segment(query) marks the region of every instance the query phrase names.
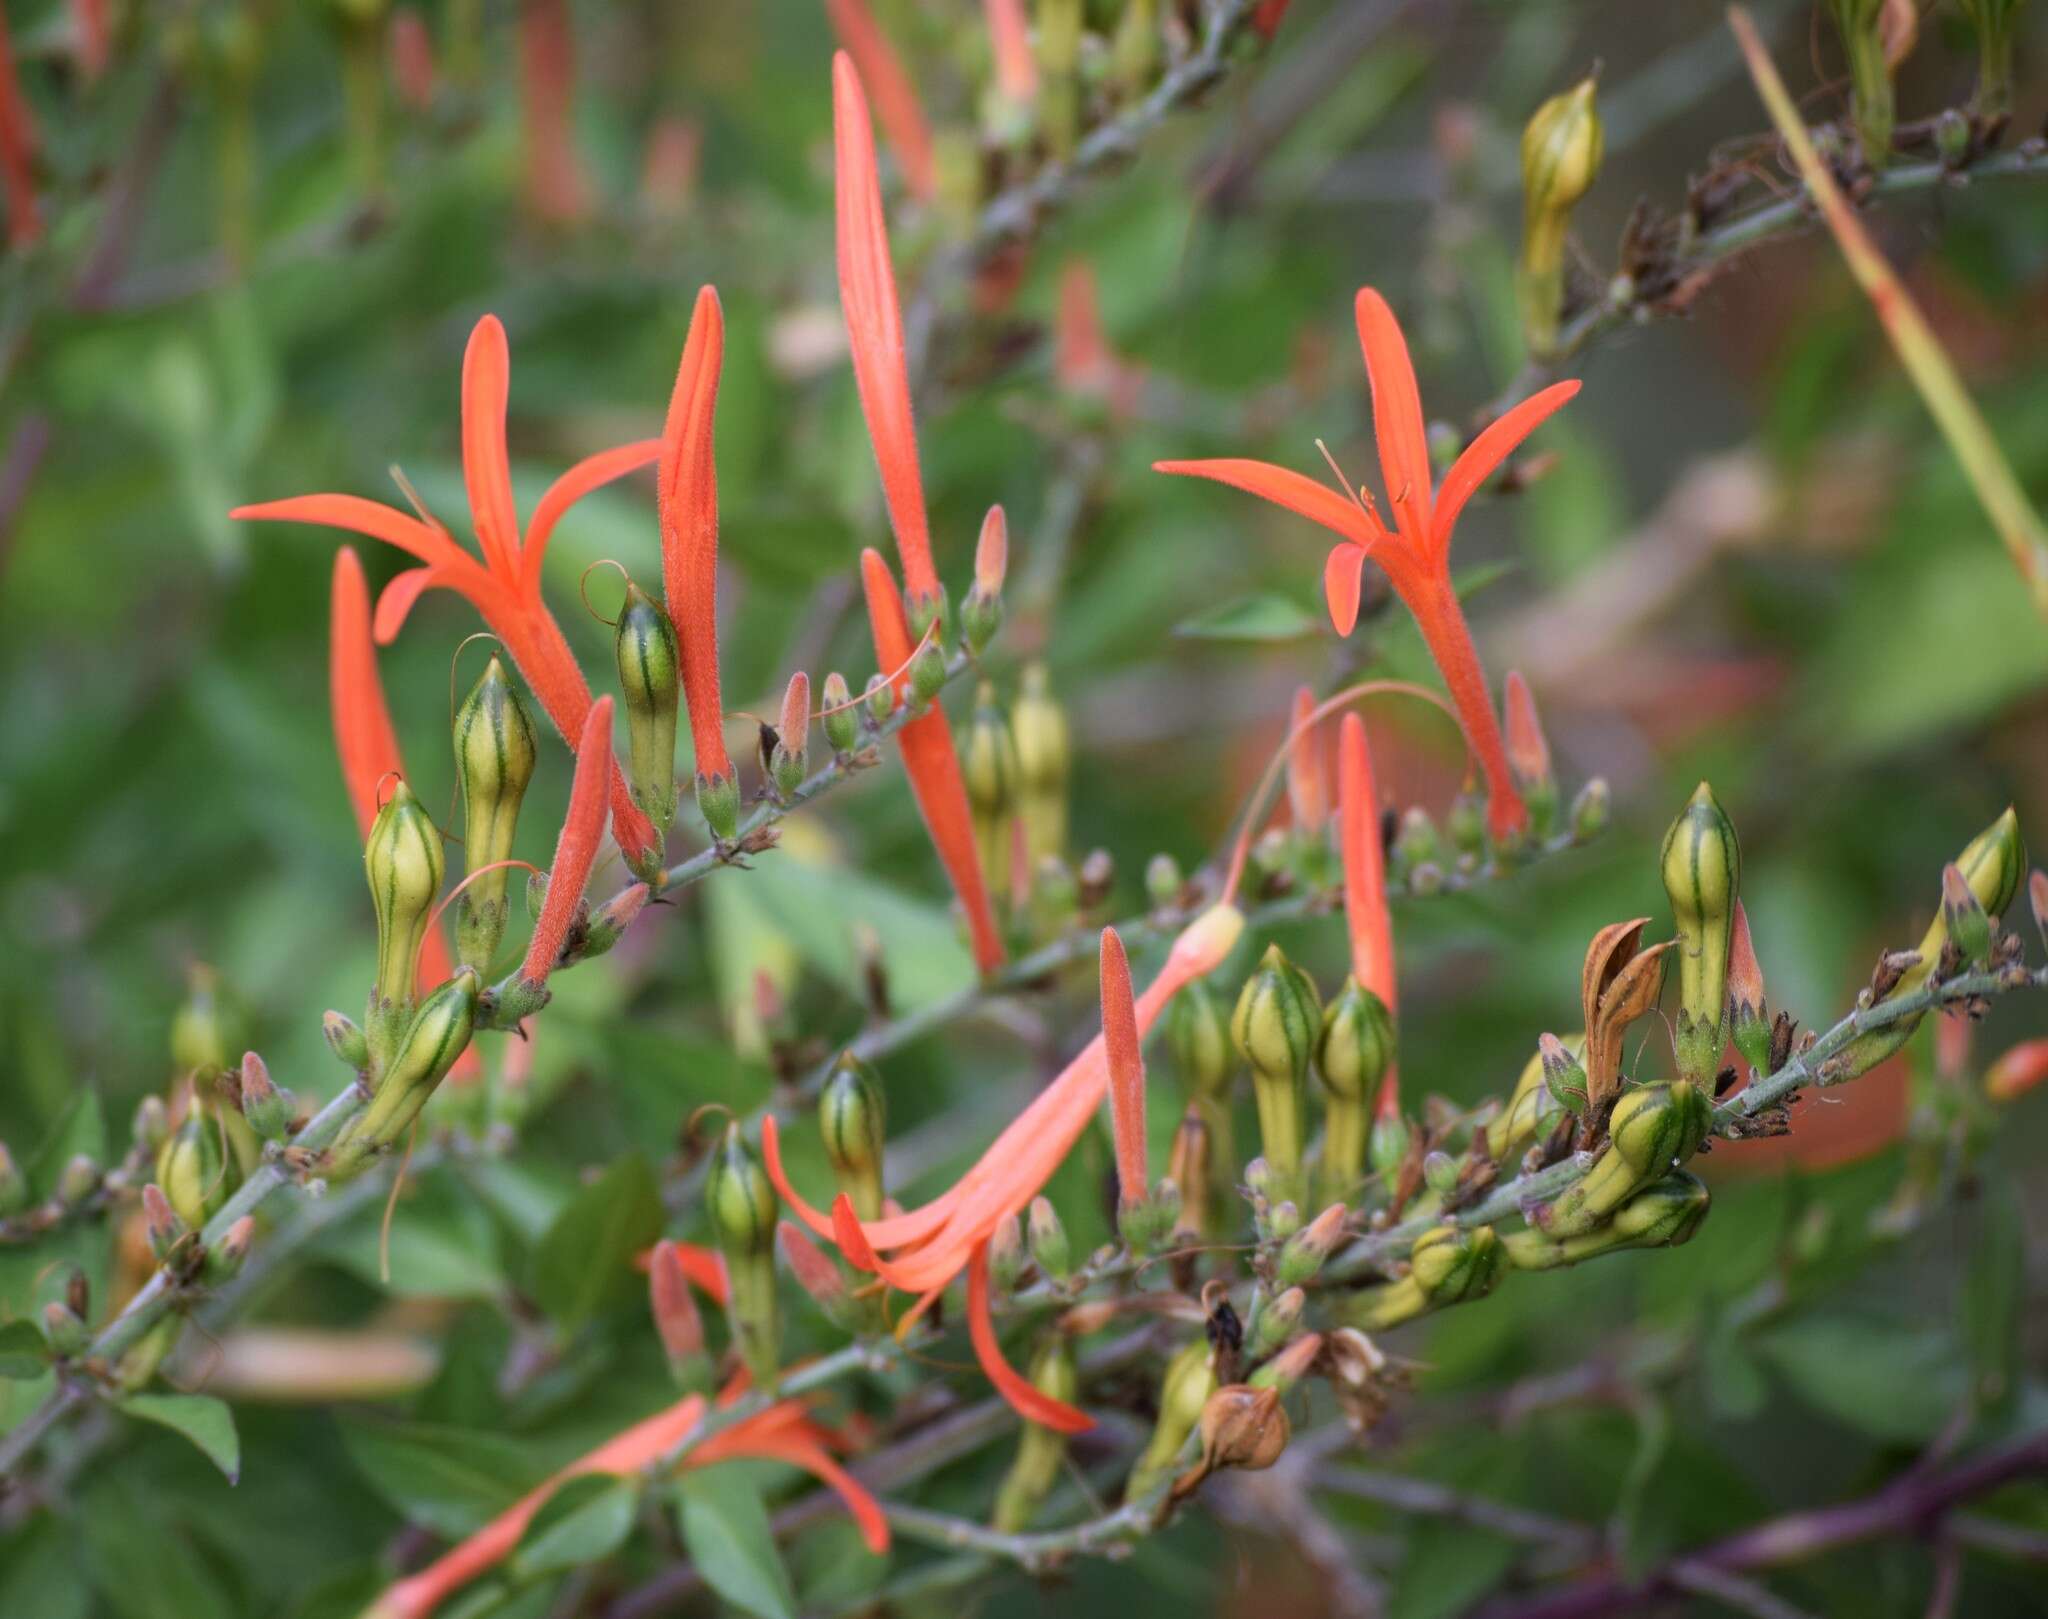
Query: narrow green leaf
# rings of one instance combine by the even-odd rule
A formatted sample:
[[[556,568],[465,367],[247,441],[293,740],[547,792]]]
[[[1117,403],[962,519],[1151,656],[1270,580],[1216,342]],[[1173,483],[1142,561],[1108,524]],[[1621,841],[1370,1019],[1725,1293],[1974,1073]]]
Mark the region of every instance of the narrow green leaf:
[[[541,1507],[527,1527],[511,1559],[511,1572],[522,1581],[599,1561],[615,1552],[631,1533],[639,1500],[638,1480],[594,1472],[566,1481]]]
[[[0,1325],[0,1378],[19,1381],[37,1379],[49,1368],[49,1355],[43,1335],[32,1321],[17,1319]]]
[[[1269,592],[1238,598],[1182,621],[1172,631],[1178,637],[1225,641],[1269,643],[1296,640],[1316,632],[1321,620],[1292,600],[1277,593]]]
[[[132,1416],[172,1429],[188,1439],[219,1468],[231,1484],[239,1481],[240,1445],[232,1412],[226,1402],[211,1396],[188,1394],[137,1394],[120,1401],[120,1408]]]
[[[726,1470],[716,1478],[684,1478],[673,1489],[686,1549],[705,1581],[726,1601],[759,1619],[794,1619],[795,1601],[791,1583],[775,1544],[767,1510],[758,1493]]]
[[[614,1162],[597,1180],[582,1188],[554,1221],[537,1246],[533,1260],[532,1293],[544,1312],[567,1329],[579,1327],[634,1283],[633,1259],[660,1236],[664,1215],[654,1174],[645,1157],[632,1152]]]

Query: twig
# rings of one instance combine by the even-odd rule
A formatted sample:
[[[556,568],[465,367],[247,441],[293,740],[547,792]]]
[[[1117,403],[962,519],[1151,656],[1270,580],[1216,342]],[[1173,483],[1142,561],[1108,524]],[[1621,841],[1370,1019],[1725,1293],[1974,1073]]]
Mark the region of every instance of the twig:
[[[1538,1545],[1577,1557],[1591,1556],[1599,1547],[1598,1531],[1562,1518],[1463,1493],[1429,1480],[1347,1466],[1324,1466],[1315,1477],[1319,1485],[1405,1513],[1445,1518],[1510,1539]]]
[[[1759,1583],[1706,1564],[1682,1563],[1672,1569],[1671,1584],[1680,1590],[1711,1598],[1724,1606],[1757,1619],[1812,1619],[1805,1611],[1779,1598]]]

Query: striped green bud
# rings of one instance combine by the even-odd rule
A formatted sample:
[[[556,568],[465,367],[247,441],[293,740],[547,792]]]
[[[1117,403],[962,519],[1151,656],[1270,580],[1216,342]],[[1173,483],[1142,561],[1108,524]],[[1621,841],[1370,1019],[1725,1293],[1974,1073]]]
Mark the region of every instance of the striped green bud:
[[[849,706],[851,695],[846,678],[836,670],[826,676],[821,688],[822,724],[826,738],[836,756],[851,753],[858,744],[858,719],[855,710]]]
[[[425,809],[408,785],[400,779],[374,821],[365,847],[365,870],[377,917],[377,967],[369,1020],[369,1050],[374,1064],[386,1059],[411,1013],[419,953],[444,873],[441,839]]]
[[[946,658],[942,647],[935,641],[926,643],[913,657],[909,674],[909,697],[914,708],[922,708],[935,701],[945,686],[947,675]]]
[[[1533,1226],[1502,1239],[1507,1262],[1519,1270],[1545,1270],[1571,1265],[1603,1254],[1633,1249],[1680,1245],[1691,1239],[1707,1212],[1711,1197],[1703,1181],[1680,1169],[1653,1181],[1633,1193],[1604,1225],[1560,1240]]]
[[[1377,1117],[1372,1122],[1368,1136],[1367,1157],[1371,1171],[1384,1182],[1391,1182],[1408,1153],[1411,1139],[1410,1125],[1402,1116],[1394,1114]]]
[[[1020,1435],[1017,1455],[999,1490],[991,1517],[994,1528],[1001,1533],[1017,1533],[1030,1525],[1060,1477],[1067,1446],[1066,1435],[1027,1421]],[[1043,1394],[1070,1405],[1079,1394],[1079,1375],[1063,1334],[1050,1335],[1034,1357],[1027,1374],[1032,1385]]]
[[[1212,1349],[1204,1336],[1190,1341],[1169,1360],[1162,1375],[1157,1423],[1125,1485],[1124,1499],[1127,1503],[1141,1501],[1165,1489],[1179,1469],[1179,1456],[1199,1423],[1204,1407],[1218,1386],[1212,1363]]]
[[[773,1187],[736,1121],[728,1125],[712,1155],[704,1190],[705,1203],[717,1244],[726,1259],[730,1290],[727,1312],[742,1357],[760,1388],[772,1390],[779,1374],[780,1319],[774,1269],[775,1233],[780,1204]]]
[[[1306,1308],[1306,1294],[1300,1286],[1291,1286],[1267,1301],[1258,1311],[1246,1334],[1245,1355],[1251,1361],[1261,1360],[1286,1344],[1300,1324]]]
[[[1585,1234],[1601,1224],[1645,1183],[1671,1172],[1697,1151],[1711,1129],[1713,1107],[1702,1092],[1683,1082],[1643,1086],[1624,1093],[1609,1118],[1609,1144],[1588,1172],[1550,1204],[1534,1211],[1534,1223],[1553,1240]]]
[[[1050,1200],[1041,1195],[1034,1198],[1029,1206],[1027,1221],[1027,1241],[1033,1259],[1047,1279],[1055,1282],[1064,1281],[1071,1272],[1071,1247],[1062,1222]]]
[[[882,674],[878,673],[870,677],[865,694],[865,698],[871,722],[877,726],[887,722],[895,708],[895,694],[893,686]]]
[[[1704,781],[1665,835],[1661,856],[1662,879],[1673,908],[1678,941],[1681,999],[1675,1042],[1679,1075],[1694,1086],[1711,1087],[1726,1040],[1727,969],[1735,903],[1740,884],[1741,854],[1735,828]]]
[[[1891,66],[1886,53],[1886,0],[1830,0],[1829,8],[1841,37],[1849,70],[1851,97],[1851,116],[1865,162],[1871,171],[1881,173],[1887,165],[1895,119],[1895,104]]]
[[[230,1172],[221,1137],[213,1121],[194,1105],[160,1149],[155,1163],[155,1180],[178,1218],[191,1228],[201,1228],[234,1188],[229,1185]]]
[[[1517,285],[1525,336],[1532,352],[1541,357],[1554,349],[1562,299],[1564,255],[1571,211],[1593,184],[1603,156],[1603,134],[1595,103],[1597,82],[1590,76],[1571,89],[1544,102],[1525,126],[1521,146],[1524,204],[1524,230]]]
[[[1492,1226],[1462,1228],[1445,1223],[1419,1235],[1410,1251],[1408,1274],[1397,1281],[1358,1293],[1344,1312],[1347,1323],[1369,1333],[1385,1330],[1431,1310],[1483,1297],[1496,1285],[1506,1262],[1500,1239]]]
[[[1022,670],[1019,692],[1010,717],[1018,767],[1019,813],[1024,820],[1027,853],[1034,865],[1047,855],[1064,853],[1067,841],[1068,791],[1071,763],[1068,723],[1064,710],[1052,693],[1049,673],[1043,662],[1032,662]]]
[[[632,799],[659,831],[665,831],[673,820],[676,804],[675,755],[681,689],[679,650],[675,630],[667,612],[630,580],[615,628],[615,657],[628,733],[628,784]]]
[[[737,837],[740,805],[740,793],[736,775],[731,773],[709,774],[699,770],[694,778],[694,793],[699,812],[715,840],[721,844],[730,844]]]
[[[367,1038],[360,1026],[339,1011],[330,1009],[323,1014],[323,1034],[333,1054],[348,1067],[361,1071],[369,1066],[369,1052]]]
[[[1009,724],[996,699],[993,684],[982,682],[962,749],[961,767],[970,809],[972,827],[982,871],[994,892],[1008,892],[1012,847],[1012,823],[1016,802],[1017,756]]]
[[[1992,939],[1992,926],[1989,915],[1957,865],[1952,863],[1944,868],[1942,876],[1941,916],[1947,934],[1965,964],[1982,964],[1989,952]]]
[[[1971,110],[1986,123],[2001,129],[2010,114],[2013,47],[2016,18],[2023,0],[1959,0],[1979,40],[1978,82],[1971,101]]]
[[[1546,1033],[1539,1038],[1539,1048],[1536,1060],[1539,1066],[1542,1094],[1555,1107],[1570,1112],[1574,1117],[1584,1119],[1590,1108],[1587,1074],[1581,1058],[1584,1042],[1582,1035],[1569,1045],[1552,1034]]]
[[[474,969],[464,966],[422,1001],[378,1079],[370,1104],[347,1124],[328,1153],[325,1168],[331,1179],[346,1179],[400,1145],[434,1092],[471,1040],[482,983]]]
[[[496,866],[466,883],[456,900],[456,960],[485,973],[497,954],[509,918],[509,868],[520,805],[537,766],[538,746],[534,725],[498,657],[493,656],[457,712],[453,732],[457,770],[464,798],[464,850],[468,874]]]
[[[1322,1015],[1316,1067],[1326,1093],[1322,1170],[1325,1195],[1340,1199],[1348,1196],[1364,1175],[1373,1101],[1394,1059],[1395,1033],[1391,1014],[1380,998],[1349,975],[1342,988]]]
[[[839,1057],[821,1091],[819,1102],[820,1132],[840,1190],[848,1195],[856,1214],[865,1222],[880,1219],[884,1211],[883,1158],[886,1122],[885,1098],[876,1070],[849,1051]]]
[[[1233,1064],[1229,1017],[1207,979],[1195,979],[1184,986],[1175,996],[1168,1009],[1166,1033],[1168,1049],[1190,1099],[1217,1098],[1228,1092]]]
[[[1315,984],[1273,944],[1243,987],[1230,1023],[1233,1043],[1252,1069],[1261,1133],[1261,1149],[1273,1178],[1275,1200],[1299,1197],[1303,1146],[1303,1112],[1305,1080],[1320,1031],[1321,1010]]]

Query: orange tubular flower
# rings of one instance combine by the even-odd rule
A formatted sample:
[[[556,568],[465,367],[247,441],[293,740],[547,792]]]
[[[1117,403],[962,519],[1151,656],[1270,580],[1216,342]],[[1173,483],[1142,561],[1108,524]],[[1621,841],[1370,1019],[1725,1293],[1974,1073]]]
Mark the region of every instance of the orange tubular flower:
[[[967,915],[974,958],[980,971],[987,973],[1003,963],[1005,952],[992,909],[973,834],[971,812],[950,725],[941,707],[935,703],[929,712],[905,724],[896,734],[906,774],[929,834]],[[883,557],[870,547],[862,552],[862,574],[877,662],[884,671],[898,671],[894,684],[899,701],[906,701],[907,670],[915,645],[904,615],[902,597]]]
[[[520,0],[519,44],[527,200],[537,217],[560,224],[579,220],[589,212],[588,192],[574,142],[572,114],[574,95],[574,38],[568,0]]]
[[[983,0],[999,91],[1004,97],[1015,103],[1029,103],[1036,98],[1038,87],[1037,67],[1030,43],[1022,0]]]
[[[1499,840],[1519,833],[1527,824],[1526,810],[1508,767],[1499,720],[1449,573],[1449,550],[1454,525],[1465,504],[1527,436],[1580,389],[1577,380],[1558,382],[1516,405],[1490,424],[1462,453],[1438,489],[1433,489],[1425,423],[1408,348],[1390,308],[1378,291],[1367,286],[1356,295],[1356,320],[1372,392],[1375,427],[1393,524],[1384,523],[1368,492],[1346,488],[1341,493],[1292,470],[1249,459],[1159,462],[1154,470],[1204,477],[1259,495],[1341,535],[1325,566],[1325,588],[1334,627],[1348,636],[1357,618],[1362,564],[1370,553],[1413,614],[1450,693],[1489,788],[1488,830]]]
[[[1992,1100],[2003,1103],[2012,1101],[2048,1079],[2048,1039],[2036,1038],[2011,1047],[1994,1062],[1984,1078],[1985,1092]]]
[[[1109,1083],[1108,1040],[1099,1034],[1007,1128],[954,1186],[920,1209],[863,1223],[842,1193],[829,1217],[804,1200],[787,1179],[774,1118],[762,1121],[762,1152],[765,1167],[790,1212],[819,1236],[833,1239],[855,1267],[878,1273],[891,1285],[920,1296],[899,1327],[903,1332],[964,1269],[967,1274],[970,1336],[984,1372],[1019,1413],[1042,1425],[1072,1432],[1089,1426],[1086,1415],[1041,1393],[1003,1360],[993,1327],[988,1299],[987,1248],[997,1226],[1029,1205],[1064,1159],[1099,1108]],[[1233,906],[1217,905],[1190,924],[1176,940],[1159,975],[1136,1001],[1133,1020],[1141,1040],[1180,987],[1220,966],[1242,933],[1243,917]],[[886,1260],[876,1250],[893,1251]]]
[[[429,588],[449,588],[468,598],[497,636],[565,739],[580,737],[593,702],[585,678],[540,592],[542,564],[553,529],[571,505],[593,490],[657,460],[662,445],[653,439],[619,446],[575,464],[543,494],[521,541],[504,434],[510,367],[504,330],[495,316],[485,316],[473,331],[465,356],[462,385],[462,433],[465,479],[482,559],[463,549],[439,522],[346,494],[319,494],[239,507],[229,514],[236,519],[297,522],[345,529],[388,543],[425,564],[396,577],[378,601],[373,630],[380,645],[394,640],[414,602]],[[631,799],[623,775],[614,764],[611,774],[614,836],[636,871],[658,864],[661,853],[652,826]]]
[[[681,673],[699,776],[714,784],[738,781],[725,746],[718,660],[716,597],[719,525],[714,447],[714,421],[724,344],[723,310],[714,287],[700,288],[672,397],[662,442],[658,487],[665,606],[676,629],[681,655]]]
[[[424,1569],[387,1587],[365,1619],[428,1619],[453,1593],[507,1559],[540,1507],[568,1480],[592,1473],[628,1475],[651,1466],[688,1439],[700,1427],[709,1405],[703,1395],[691,1395],[619,1434],[566,1467]],[[709,1437],[682,1459],[683,1471],[704,1468],[725,1460],[752,1458],[780,1461],[808,1471],[841,1496],[871,1550],[885,1551],[889,1543],[887,1524],[874,1497],[845,1471],[829,1452],[837,1437],[810,1419],[805,1402],[791,1398]],[[739,1388],[731,1387],[723,1398],[735,1397]]]
[[[1147,1160],[1145,1074],[1128,958],[1120,937],[1113,928],[1104,928],[1100,943],[1100,991],[1120,1204],[1127,1209],[1144,1202],[1149,1184]]]
[[[343,546],[336,554],[331,594],[330,691],[332,723],[345,786],[361,837],[366,838],[378,812],[381,785],[391,778],[406,775],[376,663],[367,580],[353,547]],[[445,982],[452,974],[452,960],[445,933],[437,926],[426,930],[416,981],[421,992]],[[459,1056],[450,1077],[459,1083],[477,1077],[483,1069],[473,1046]]]
[[[1390,909],[1386,892],[1380,807],[1363,721],[1356,713],[1347,713],[1341,723],[1339,745],[1339,826],[1345,910],[1354,973],[1360,985],[1377,996],[1391,1014],[1398,1008]],[[1382,1082],[1375,1110],[1379,1117],[1395,1116],[1399,1110],[1398,1073],[1391,1064]]]
[[[1304,685],[1297,690],[1292,707],[1290,740],[1288,746],[1287,785],[1293,824],[1297,831],[1311,834],[1320,833],[1329,816],[1329,795],[1323,739],[1317,733],[1317,727],[1308,723],[1317,705],[1312,689]]]
[[[932,558],[912,412],[898,297],[887,236],[867,103],[852,60],[844,50],[834,58],[835,177],[837,266],[843,311],[861,405],[878,464],[886,503],[913,608],[939,601],[940,587]]]
[[[526,984],[543,986],[562,951],[604,832],[606,813],[604,782],[612,767],[612,699],[608,694],[591,705],[579,742],[569,801],[548,881],[547,892],[519,975]]]
[[[937,180],[932,135],[911,80],[899,56],[863,0],[825,0],[831,25],[843,48],[837,57],[850,59],[848,75],[857,63],[859,80],[873,86],[880,118],[907,185],[920,202],[928,203],[936,196]],[[866,129],[866,105],[862,99],[862,127]],[[874,166],[870,141],[868,162],[871,173]],[[835,60],[835,87],[839,71]]]
[[[21,90],[5,17],[0,13],[0,185],[4,185],[8,209],[8,239],[11,246],[20,247],[38,240],[43,229],[36,193],[33,168],[37,137],[33,119]]]

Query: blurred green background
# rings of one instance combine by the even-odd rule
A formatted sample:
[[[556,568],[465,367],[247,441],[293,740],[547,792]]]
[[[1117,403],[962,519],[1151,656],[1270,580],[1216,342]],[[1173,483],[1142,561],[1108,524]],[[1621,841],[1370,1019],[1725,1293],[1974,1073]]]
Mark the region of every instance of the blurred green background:
[[[488,310],[511,334],[513,471],[523,510],[571,459],[659,429],[696,288],[717,284],[730,328],[717,429],[727,706],[768,715],[790,670],[869,672],[854,562],[884,528],[832,283],[829,32],[810,0],[575,6],[574,148],[594,200],[575,223],[538,221],[526,202],[511,7],[486,6],[480,76],[415,111],[386,84],[374,187],[344,112],[349,30],[324,6],[200,6],[123,24],[116,65],[88,86],[66,67],[67,9],[9,1],[7,20],[44,141],[48,241],[0,266],[0,1134],[24,1162],[91,1097],[117,1156],[135,1100],[170,1079],[166,1032],[193,962],[215,965],[279,1080],[306,1094],[334,1087],[316,1014],[354,1006],[371,969],[371,919],[326,717],[326,602],[335,535],[228,521],[229,506],[324,488],[398,502],[393,465],[464,535],[456,386],[467,331]],[[960,210],[892,205],[900,276],[919,310],[921,451],[940,569],[960,598],[982,509],[1009,510],[1013,625],[992,666],[1006,692],[1023,651],[1042,650],[1074,724],[1073,848],[1116,857],[1115,916],[1142,910],[1145,859],[1165,848],[1191,869],[1217,850],[1300,682],[1328,689],[1363,668],[1432,678],[1398,608],[1337,644],[1319,605],[1320,534],[1243,496],[1150,473],[1160,456],[1247,453],[1318,473],[1318,435],[1356,476],[1374,462],[1349,298],[1369,281],[1402,313],[1432,418],[1462,427],[1521,367],[1512,291],[1521,121],[1598,62],[1608,159],[1573,228],[1594,288],[1639,197],[1673,210],[1719,151],[1764,125],[1714,4],[1297,2],[1270,50],[1043,227],[999,308],[947,270]],[[1570,363],[1585,391],[1531,446],[1556,460],[1524,493],[1474,506],[1458,539],[1482,654],[1529,672],[1567,787],[1604,775],[1617,809],[1604,839],[1505,883],[1397,911],[1408,1084],[1469,1101],[1508,1083],[1539,1032],[1571,1021],[1585,939],[1607,920],[1666,911],[1653,856],[1662,827],[1704,775],[1743,833],[1746,899],[1773,1002],[1824,1028],[1846,1007],[1880,947],[1918,937],[1945,861],[2010,801],[2035,845],[2048,844],[2048,636],[1829,242],[1805,233],[1747,255],[1678,319],[1611,334]],[[1907,1076],[1891,1072],[1802,1123],[1806,1168],[1764,1146],[1716,1152],[1714,1215],[1689,1248],[1526,1281],[1397,1341],[1419,1366],[1368,1461],[1611,1528],[1632,1567],[1786,1508],[1856,1495],[1942,1431],[1988,1365],[2015,1385],[1972,1418],[1978,1435],[2044,1421],[2041,1102],[2010,1109],[1980,1162],[1901,1239],[1874,1244],[1867,1220],[1901,1181]],[[435,1382],[388,1410],[554,1461],[659,1397],[659,1358],[631,1312],[531,1385],[501,1375],[533,1323],[507,1307],[535,1231],[588,1165],[666,1147],[697,1103],[767,1094],[752,985],[772,969],[802,1035],[832,1044],[860,1026],[854,924],[876,925],[904,1008],[966,982],[941,879],[894,763],[796,819],[784,848],[644,919],[611,963],[565,976],[535,1047],[540,1112],[515,1163],[429,1176],[398,1215],[394,1292],[456,1301]],[[244,1484],[233,1492],[168,1434],[107,1436],[54,1512],[0,1520],[0,1613],[352,1613],[404,1513],[429,1524],[359,1405],[246,1404]],[[2048,187],[2039,176],[1917,190],[1871,215],[2036,499],[2048,497]],[[935,1185],[977,1151],[1091,1017],[1086,976],[890,1062],[892,1122]],[[1326,1584],[1265,1530],[1193,1521],[1055,1596],[1012,1576],[987,1612],[1164,1601],[1215,1612],[1338,1611]],[[1461,1612],[1521,1550],[1477,1527],[1336,1502],[1403,1617]],[[444,592],[426,597],[380,663],[416,785],[438,818],[450,798],[450,661],[475,615]],[[550,551],[548,595],[601,691],[609,638],[576,595],[591,562],[659,575],[651,478],[640,476],[578,505]],[[976,6],[881,6],[941,130],[970,124],[987,58]],[[1064,266],[1091,265],[1110,345],[1144,379],[1127,411],[1060,387],[1047,338]],[[1907,1541],[1801,1568],[1781,1588],[1820,1613],[1918,1613],[1929,1553]],[[378,1310],[372,1211],[335,1234],[271,1301],[275,1320],[347,1324]],[[1442,810],[1456,757],[1423,710],[1372,710],[1388,791]],[[1959,9],[1937,4],[1899,74],[1902,117],[1961,102],[1975,64]],[[1805,5],[1756,7],[1812,118],[1840,107],[1835,41]],[[1964,1613],[2040,1612],[2039,1570],[1973,1556]],[[807,1598],[875,1578],[834,1524],[791,1554]],[[1101,1235],[1105,1136],[1055,1183],[1079,1242]],[[566,751],[548,739],[520,850],[545,862],[567,785]],[[1341,926],[1321,921],[1282,936],[1329,990],[1342,974]],[[1517,1414],[1507,1392],[1588,1365],[1608,1379],[1570,1402]],[[2040,26],[2023,36],[2014,140],[2042,123]],[[2044,1019],[2009,1002],[1976,1030],[1972,1072]],[[0,1314],[32,1300],[47,1253],[0,1255]],[[945,1474],[935,1497],[973,1511],[989,1462]],[[1745,1324],[1758,1283],[1789,1274],[1796,1305]],[[664,166],[646,155],[663,119],[691,132]],[[1227,636],[1175,629],[1247,600]],[[225,180],[239,140],[250,166],[242,205]],[[374,586],[397,559],[364,542]]]

